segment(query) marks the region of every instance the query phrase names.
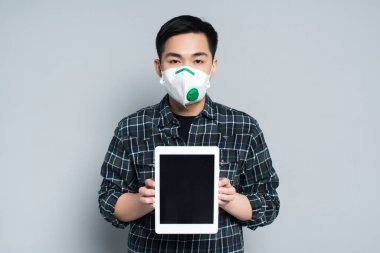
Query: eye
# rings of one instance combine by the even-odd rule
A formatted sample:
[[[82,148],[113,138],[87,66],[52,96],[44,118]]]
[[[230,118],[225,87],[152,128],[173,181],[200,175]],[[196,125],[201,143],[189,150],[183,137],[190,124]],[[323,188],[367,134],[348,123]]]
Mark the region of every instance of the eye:
[[[194,61],[196,65],[197,64],[202,64],[205,62],[202,60],[198,59]]]
[[[170,64],[175,64],[179,63],[179,61],[174,59],[172,59],[170,60],[169,61]]]

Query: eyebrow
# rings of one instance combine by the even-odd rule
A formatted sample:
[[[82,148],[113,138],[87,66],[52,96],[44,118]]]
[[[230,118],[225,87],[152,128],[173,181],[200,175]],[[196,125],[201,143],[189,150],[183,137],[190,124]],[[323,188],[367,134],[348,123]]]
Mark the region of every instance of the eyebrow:
[[[182,55],[181,55],[177,53],[171,52],[167,52],[169,53],[165,54],[164,58],[170,57],[170,56],[178,58],[183,58]],[[192,53],[192,57],[202,56],[206,56],[207,58],[208,54],[204,52],[198,52],[193,54]]]
[[[206,56],[207,58],[208,54],[204,52],[196,52],[198,53],[194,53],[193,56]]]

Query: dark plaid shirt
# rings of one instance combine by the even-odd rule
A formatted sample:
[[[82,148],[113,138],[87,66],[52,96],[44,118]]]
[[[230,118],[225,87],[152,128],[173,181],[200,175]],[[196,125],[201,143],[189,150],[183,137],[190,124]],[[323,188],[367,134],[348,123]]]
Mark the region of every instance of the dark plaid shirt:
[[[190,129],[187,143],[178,134],[179,123],[173,115],[168,104],[168,94],[160,102],[155,105],[144,108],[122,119],[116,128],[101,168],[102,181],[98,198],[100,211],[104,219],[119,228],[124,228],[130,225],[128,240],[128,252],[176,252],[244,252],[244,244],[242,230],[242,226],[254,230],[261,226],[267,225],[273,222],[279,213],[280,203],[276,189],[279,185],[279,178],[272,164],[271,157],[262,132],[256,120],[246,113],[233,109],[212,101],[206,94],[206,101],[203,111],[195,117]],[[120,221],[114,217],[114,208],[118,197],[124,193],[137,193],[139,188],[144,185],[145,179],[154,178],[154,147],[163,145],[180,146],[218,146],[220,150],[220,177],[227,177],[238,192],[247,196],[252,207],[252,219],[247,221],[240,221],[219,207],[219,228],[217,234],[155,234],[155,210],[138,219],[130,222]]]

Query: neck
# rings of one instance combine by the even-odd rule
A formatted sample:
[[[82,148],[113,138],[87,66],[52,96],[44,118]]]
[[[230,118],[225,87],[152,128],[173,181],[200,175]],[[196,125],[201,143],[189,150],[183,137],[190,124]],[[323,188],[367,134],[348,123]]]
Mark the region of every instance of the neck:
[[[207,97],[203,97],[199,102],[187,105],[185,107],[181,104],[176,101],[169,96],[169,106],[172,112],[173,112],[176,114],[183,116],[196,116],[203,110],[205,103],[205,98]]]

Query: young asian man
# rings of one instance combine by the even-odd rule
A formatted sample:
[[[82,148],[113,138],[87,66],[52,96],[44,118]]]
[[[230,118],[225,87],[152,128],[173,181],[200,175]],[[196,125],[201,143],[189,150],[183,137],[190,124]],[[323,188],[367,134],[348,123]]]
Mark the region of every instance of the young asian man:
[[[244,252],[244,244],[241,227],[245,226],[252,230],[272,223],[278,215],[280,207],[280,201],[276,190],[279,185],[279,179],[275,170],[261,129],[257,121],[251,116],[243,112],[212,101],[206,91],[210,86],[210,80],[217,70],[218,62],[215,56],[217,45],[217,34],[212,25],[196,17],[185,15],[172,18],[162,26],[156,37],[156,46],[158,57],[154,62],[154,68],[167,93],[158,104],[146,107],[122,119],[115,130],[101,169],[103,179],[99,193],[99,209],[104,218],[118,228],[124,228],[130,225],[128,240],[128,252]],[[219,228],[217,234],[156,234],[154,224],[155,194],[154,167],[154,148],[161,145],[192,146],[219,146],[221,153],[219,192]]]

